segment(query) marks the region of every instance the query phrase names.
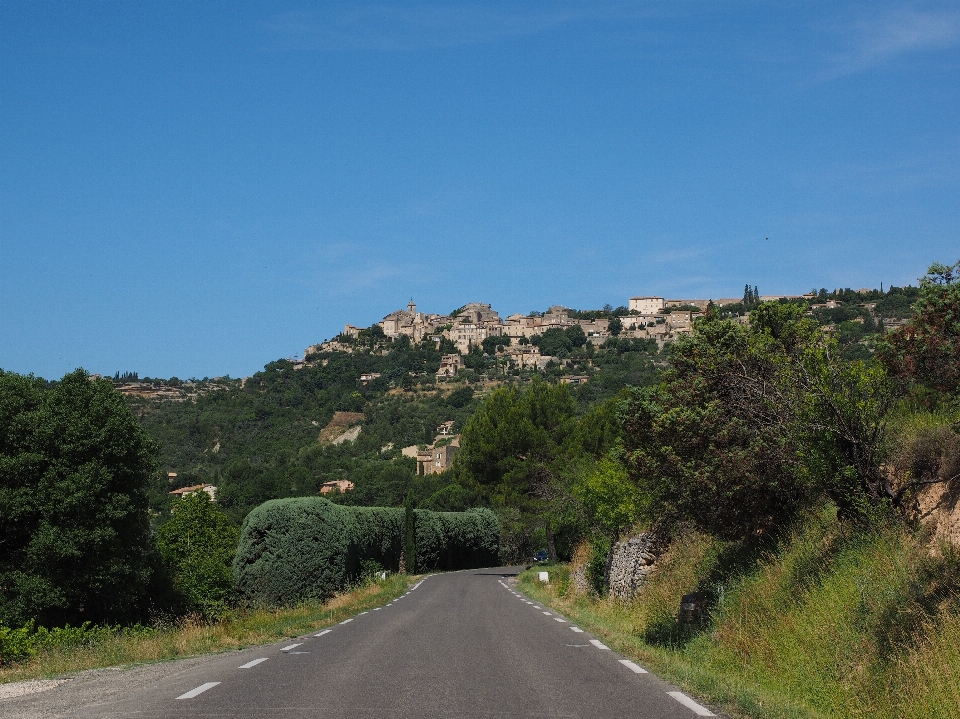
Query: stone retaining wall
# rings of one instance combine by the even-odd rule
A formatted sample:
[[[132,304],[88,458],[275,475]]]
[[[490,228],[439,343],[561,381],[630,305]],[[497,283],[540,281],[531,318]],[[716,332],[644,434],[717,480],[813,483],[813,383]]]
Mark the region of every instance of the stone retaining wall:
[[[661,536],[654,532],[643,532],[636,536],[616,543],[612,551],[607,572],[607,583],[610,595],[619,599],[628,599],[635,595],[653,569],[656,561],[665,548],[665,544]]]

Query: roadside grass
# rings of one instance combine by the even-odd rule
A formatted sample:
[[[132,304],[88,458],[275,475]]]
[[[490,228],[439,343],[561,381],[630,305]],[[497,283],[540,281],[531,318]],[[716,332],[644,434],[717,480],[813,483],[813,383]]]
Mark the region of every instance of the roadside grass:
[[[628,602],[576,594],[569,580],[569,566],[540,568],[552,572],[549,586],[537,583],[535,571],[521,574],[522,590],[563,612],[611,646],[732,715],[764,718],[824,717],[929,718],[953,716],[960,705],[960,557],[943,546],[933,553],[926,538],[894,526],[859,532],[845,532],[830,509],[809,517],[779,542],[752,548],[721,543],[702,535],[690,534],[674,543],[639,596]],[[692,631],[676,623],[680,597],[690,591],[704,591],[714,598],[709,621]]]
[[[233,616],[214,622],[204,622],[188,618],[152,631],[131,635],[118,634],[85,646],[54,647],[42,650],[33,658],[0,667],[0,683],[49,677],[83,670],[172,660],[210,653],[239,649],[298,636],[336,623],[359,612],[380,606],[404,593],[413,577],[406,575],[390,575],[384,580],[369,583],[339,595],[322,604],[305,604],[292,608],[238,612]]]

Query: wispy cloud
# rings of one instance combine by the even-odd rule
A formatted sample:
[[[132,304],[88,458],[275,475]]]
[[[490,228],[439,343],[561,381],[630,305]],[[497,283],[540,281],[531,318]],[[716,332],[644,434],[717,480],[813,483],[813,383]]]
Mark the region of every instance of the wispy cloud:
[[[911,8],[900,8],[891,10],[877,11],[869,15],[835,28],[844,41],[845,48],[829,57],[828,67],[821,75],[821,79],[828,80],[862,72],[887,63],[901,56],[954,46],[960,43],[960,11],[952,10],[947,11],[919,10]]]
[[[526,7],[505,8],[480,3],[450,6],[426,5],[403,7],[384,5],[334,8],[316,12],[296,11],[275,15],[264,24],[273,42],[290,49],[369,49],[386,51],[452,47],[490,42],[506,38],[530,35],[589,18],[615,17],[638,14],[636,7],[595,3],[572,3],[546,8],[530,9]]]

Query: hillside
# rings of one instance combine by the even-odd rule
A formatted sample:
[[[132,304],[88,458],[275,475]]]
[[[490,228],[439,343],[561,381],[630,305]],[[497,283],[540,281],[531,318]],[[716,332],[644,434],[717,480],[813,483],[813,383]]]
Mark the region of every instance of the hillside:
[[[423,503],[450,482],[446,476],[427,477],[414,482],[415,460],[400,453],[404,447],[432,444],[442,423],[453,422],[452,431],[458,433],[481,399],[497,386],[528,383],[535,374],[558,382],[565,374],[589,377],[588,383],[571,388],[582,410],[619,392],[624,386],[648,384],[656,377],[660,356],[653,342],[637,340],[616,341],[603,348],[581,347],[565,354],[562,363],[543,372],[506,370],[494,356],[466,356],[467,367],[454,378],[436,378],[445,347],[382,338],[372,346],[351,351],[323,351],[312,354],[307,364],[277,360],[246,380],[195,381],[176,398],[147,396],[145,392],[127,393],[129,403],[149,433],[161,443],[163,470],[177,475],[171,482],[161,481],[153,488],[152,505],[157,512],[168,506],[167,491],[208,481],[218,487],[218,501],[236,520],[267,499],[316,494],[324,482],[346,478],[355,484],[354,491],[338,500],[352,503],[391,506],[401,504],[411,482],[417,501]],[[349,424],[359,428],[357,439],[334,444],[335,432],[326,429],[337,413],[351,413]],[[140,383],[165,387],[165,381],[147,379]],[[379,373],[374,380],[361,381],[361,375]]]

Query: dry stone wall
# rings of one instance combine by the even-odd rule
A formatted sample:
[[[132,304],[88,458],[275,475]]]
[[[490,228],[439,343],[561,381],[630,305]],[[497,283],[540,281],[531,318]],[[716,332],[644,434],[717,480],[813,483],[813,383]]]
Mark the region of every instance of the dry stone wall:
[[[620,599],[628,599],[634,596],[652,572],[656,561],[665,548],[665,543],[660,535],[654,532],[643,532],[636,536],[616,543],[612,551],[607,572],[607,584],[611,596]]]

